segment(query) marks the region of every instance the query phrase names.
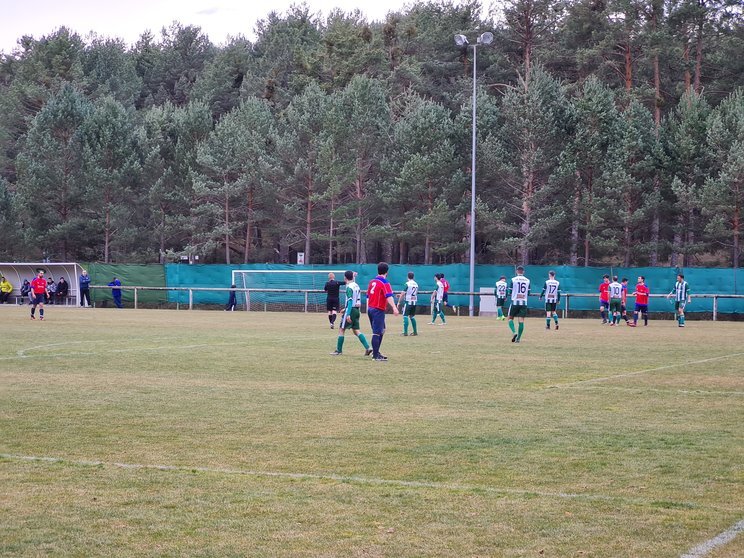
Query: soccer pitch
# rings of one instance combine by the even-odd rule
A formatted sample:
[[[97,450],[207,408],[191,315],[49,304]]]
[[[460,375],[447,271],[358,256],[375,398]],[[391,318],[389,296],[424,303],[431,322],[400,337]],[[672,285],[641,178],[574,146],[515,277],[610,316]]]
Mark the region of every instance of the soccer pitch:
[[[677,557],[687,554],[720,558],[744,555],[744,533],[734,536],[744,518],[744,323],[689,321],[683,330],[672,321],[651,321],[649,328],[602,327],[597,320],[562,320],[560,331],[545,331],[545,321],[531,312],[521,344],[513,344],[506,323],[490,318],[449,317],[446,327],[426,326],[427,316],[419,316],[418,337],[401,337],[402,318],[390,316],[382,350],[390,362],[372,362],[349,331],[341,357],[330,356],[337,335],[323,314],[47,308],[45,322],[29,321],[27,308],[3,307],[5,338],[0,350],[0,556],[386,556],[510,556]],[[363,316],[362,329],[369,336],[369,323]]]

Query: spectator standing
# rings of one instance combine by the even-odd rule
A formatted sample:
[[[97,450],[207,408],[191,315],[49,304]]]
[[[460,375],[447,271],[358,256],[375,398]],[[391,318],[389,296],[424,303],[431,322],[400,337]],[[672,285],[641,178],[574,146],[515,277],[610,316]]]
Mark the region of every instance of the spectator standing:
[[[3,304],[7,302],[13,290],[13,286],[4,276],[0,278],[0,303]]]
[[[228,301],[225,307],[225,311],[234,311],[236,307],[236,285],[232,283],[230,291]]]
[[[89,289],[91,280],[89,275],[87,271],[83,269],[79,278],[80,300],[80,305],[83,306],[91,306],[90,293],[90,289]]]
[[[107,285],[112,287],[112,296],[116,307],[120,309],[123,308],[122,304],[121,281],[115,276],[109,284]]]

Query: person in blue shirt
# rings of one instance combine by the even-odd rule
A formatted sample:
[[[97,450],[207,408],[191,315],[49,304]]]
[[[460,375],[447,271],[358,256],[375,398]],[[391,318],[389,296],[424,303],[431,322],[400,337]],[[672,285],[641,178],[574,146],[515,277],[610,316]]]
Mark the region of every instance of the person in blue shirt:
[[[89,286],[90,286],[91,279],[86,270],[82,270],[81,274],[79,277],[80,303],[81,306],[86,306],[91,307],[90,292]]]
[[[107,285],[112,287],[112,296],[116,307],[120,309],[123,308],[122,303],[121,283],[118,278],[114,277],[112,281]]]

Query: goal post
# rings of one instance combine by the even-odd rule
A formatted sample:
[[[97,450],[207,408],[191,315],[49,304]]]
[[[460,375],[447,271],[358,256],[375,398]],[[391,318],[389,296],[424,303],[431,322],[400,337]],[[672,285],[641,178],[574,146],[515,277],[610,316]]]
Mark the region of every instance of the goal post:
[[[316,312],[325,311],[326,294],[323,289],[330,273],[334,274],[336,280],[343,281],[344,270],[232,270],[232,282],[239,290],[237,298],[238,305],[249,311],[305,311]]]

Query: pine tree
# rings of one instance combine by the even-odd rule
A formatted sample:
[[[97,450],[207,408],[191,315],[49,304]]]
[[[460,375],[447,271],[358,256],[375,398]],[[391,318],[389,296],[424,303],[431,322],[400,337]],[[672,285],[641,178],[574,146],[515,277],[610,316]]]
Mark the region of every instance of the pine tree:
[[[65,261],[78,256],[87,245],[87,233],[88,222],[84,215],[87,184],[83,171],[83,125],[91,113],[92,107],[79,90],[71,85],[63,85],[58,93],[48,101],[34,119],[18,158],[18,179],[16,197],[28,240],[34,239],[35,257],[54,257]]]
[[[744,91],[740,89],[733,93],[712,112],[708,120],[707,131],[707,146],[713,161],[710,175],[705,181],[703,192],[703,214],[709,218],[706,228],[706,234],[718,245],[722,245],[730,250],[732,267],[738,268],[741,257],[742,214],[744,210]]]

